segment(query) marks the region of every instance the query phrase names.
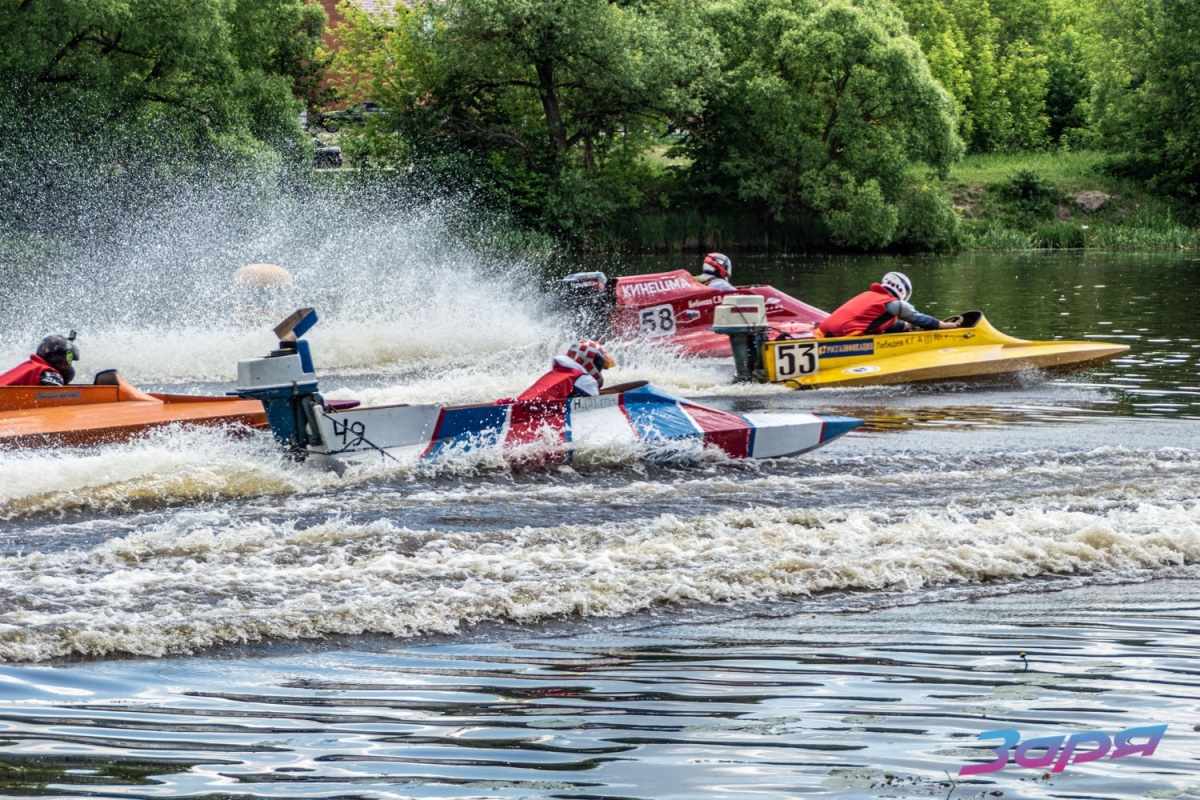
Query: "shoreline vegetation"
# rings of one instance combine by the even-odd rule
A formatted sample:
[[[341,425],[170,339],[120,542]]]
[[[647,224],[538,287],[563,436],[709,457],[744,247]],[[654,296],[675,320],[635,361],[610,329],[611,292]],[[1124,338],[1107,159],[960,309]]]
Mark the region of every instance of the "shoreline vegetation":
[[[395,4],[341,0],[333,26],[321,5],[304,0],[173,6],[153,0],[64,0],[59,4],[8,4],[0,12],[0,259],[39,244],[66,254],[125,237],[126,222],[170,207],[175,198],[211,192],[258,206],[322,194],[326,207],[351,206],[366,196],[447,201],[506,230],[506,249],[612,252],[730,251],[895,253],[1051,249],[1200,249],[1200,36],[1200,3],[1164,0],[693,0],[531,2],[527,0],[417,0]],[[318,170],[319,145],[337,145],[344,167]]]
[[[1094,150],[1071,153],[1026,153],[1007,155],[967,155],[950,169],[947,178],[930,181],[931,188],[952,203],[956,219],[955,236],[941,247],[922,252],[982,252],[1046,250],[1151,251],[1200,249],[1200,222],[1183,202],[1151,194],[1139,182],[1108,173],[1109,155]],[[584,251],[644,253],[698,253],[713,250],[747,253],[809,253],[844,252],[830,243],[818,217],[794,214],[779,220],[763,220],[747,209],[703,210],[692,208],[623,214],[587,241],[568,243],[535,227],[515,225],[506,239],[513,250],[559,251],[571,246]],[[318,178],[344,186],[381,179],[374,170],[350,168],[327,170]],[[912,253],[914,249],[890,248],[877,251],[881,254]]]
[[[1088,249],[1093,251],[1200,249],[1200,221],[1187,224],[1188,208],[1176,200],[1152,195],[1136,182],[1106,173],[1106,154],[1086,151],[1074,153],[1027,153],[1011,155],[968,155],[952,167],[947,177],[933,184],[952,201],[958,219],[956,235],[940,249],[946,252]],[[610,244],[640,252],[699,252],[712,249],[748,252],[827,252],[836,248],[816,245],[825,235],[817,218],[795,216],[778,221],[763,221],[746,212],[704,213],[691,210],[671,213],[635,214],[614,224],[603,236]]]
[[[1145,250],[1200,249],[1200,223],[1192,213],[1192,223],[1187,225],[1188,210],[1182,203],[1148,193],[1139,183],[1105,173],[1106,155],[1097,152],[1024,154],[1012,156],[970,155],[953,168],[945,186],[962,218],[963,249],[980,251],[1048,249]]]

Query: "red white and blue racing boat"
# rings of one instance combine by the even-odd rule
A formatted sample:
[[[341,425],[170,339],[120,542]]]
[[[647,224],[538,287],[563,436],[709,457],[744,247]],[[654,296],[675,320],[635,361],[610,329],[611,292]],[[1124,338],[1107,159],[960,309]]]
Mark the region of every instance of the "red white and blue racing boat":
[[[592,337],[649,340],[675,347],[690,355],[725,357],[731,356],[730,340],[726,336],[712,331],[715,310],[726,295],[709,287],[683,269],[668,272],[608,278],[601,272],[576,273],[561,280],[559,288],[560,300],[578,315],[582,330]],[[756,295],[763,298],[770,338],[809,338],[816,325],[829,314],[768,285],[737,286],[737,295]]]
[[[316,321],[316,313],[303,308],[275,329],[281,346],[265,358],[239,361],[237,395],[262,401],[273,435],[299,455],[325,462],[402,461],[441,460],[481,453],[500,453],[511,460],[543,463],[568,462],[579,449],[633,448],[641,460],[677,462],[711,458],[764,458],[796,455],[818,447],[863,424],[861,419],[801,412],[732,413],[718,410],[667,394],[644,382],[614,386],[596,396],[549,402],[502,401],[461,406],[409,405],[362,407],[326,403],[319,394],[307,341],[300,338]]]

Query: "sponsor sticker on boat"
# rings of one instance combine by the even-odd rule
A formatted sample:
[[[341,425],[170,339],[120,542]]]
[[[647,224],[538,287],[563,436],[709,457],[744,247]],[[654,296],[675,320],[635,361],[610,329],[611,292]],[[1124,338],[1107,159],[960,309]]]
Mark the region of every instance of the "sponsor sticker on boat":
[[[893,349],[918,344],[925,340],[921,337],[915,336],[897,336],[893,334],[886,337],[881,337],[877,340],[877,344],[880,349]]]
[[[578,412],[587,411],[616,406],[620,405],[620,395],[614,394],[608,395],[600,395],[593,397],[580,397],[571,399],[571,409]]]
[[[649,296],[674,292],[685,292],[695,289],[695,281],[689,278],[677,277],[645,281],[633,281],[620,283],[618,289],[620,300],[630,301]]]
[[[829,343],[820,344],[820,357],[845,357],[852,356],[873,355],[875,351],[875,343],[873,339],[864,341]]]

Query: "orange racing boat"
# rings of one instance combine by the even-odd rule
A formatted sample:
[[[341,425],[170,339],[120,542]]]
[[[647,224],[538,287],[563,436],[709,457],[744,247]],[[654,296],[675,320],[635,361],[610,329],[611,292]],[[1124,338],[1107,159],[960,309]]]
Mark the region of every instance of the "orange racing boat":
[[[172,426],[225,426],[245,428],[266,428],[266,419],[262,404],[258,401],[226,396],[146,393],[131,385],[115,369],[98,373],[93,384],[57,386],[0,386],[0,447],[84,446],[124,441],[147,431]]]

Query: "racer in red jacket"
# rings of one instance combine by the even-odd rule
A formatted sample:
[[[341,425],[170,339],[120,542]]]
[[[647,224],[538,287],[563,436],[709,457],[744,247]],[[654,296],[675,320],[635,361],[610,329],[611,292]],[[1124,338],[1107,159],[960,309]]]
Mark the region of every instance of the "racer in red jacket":
[[[73,332],[71,338],[54,335],[46,337],[28,360],[0,375],[0,386],[62,386],[70,383],[75,377],[74,362],[79,360],[79,351],[73,340]]]
[[[912,293],[912,285],[908,276],[898,272],[889,272],[883,276],[880,283],[873,284],[869,290],[850,299],[819,323],[818,329],[821,335],[832,337],[904,332],[920,329],[927,330],[957,328],[956,324],[942,321],[918,311],[907,301]]]
[[[582,396],[597,396],[603,384],[602,370],[616,365],[614,359],[595,341],[584,339],[572,344],[565,354],[556,357],[550,370],[518,397],[518,401],[553,401]]]
[[[723,293],[731,293],[737,291],[731,282],[732,264],[730,259],[726,255],[714,252],[706,255],[702,263],[701,274],[694,277],[710,288]]]

